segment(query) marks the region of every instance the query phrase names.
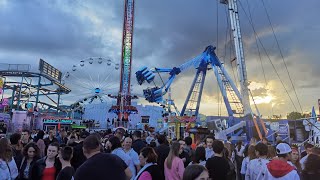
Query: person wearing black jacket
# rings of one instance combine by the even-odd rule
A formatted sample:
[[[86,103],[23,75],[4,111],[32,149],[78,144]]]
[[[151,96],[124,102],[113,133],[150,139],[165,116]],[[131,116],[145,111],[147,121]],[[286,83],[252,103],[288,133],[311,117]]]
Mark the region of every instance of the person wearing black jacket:
[[[29,143],[24,147],[22,154],[23,154],[22,162],[21,160],[18,164],[17,162],[17,166],[19,173],[19,174],[16,180],[24,180],[31,179],[31,174],[30,172],[32,167],[35,163],[40,157],[40,151],[36,144],[33,142]]]
[[[157,139],[159,144],[160,144],[159,146],[155,148],[156,152],[158,156],[157,161],[157,163],[161,172],[162,179],[165,179],[164,174],[164,164],[165,160],[169,154],[170,148],[169,146],[165,135],[159,135]]]
[[[134,130],[133,136],[133,140],[134,140],[132,144],[132,148],[139,154],[142,148],[146,147],[146,143],[145,142],[141,140],[141,132],[137,130],[135,132]]]
[[[79,138],[80,138],[80,142],[76,145],[74,146],[73,151],[73,156],[71,160],[71,164],[75,171],[86,161],[86,158],[83,152],[83,142],[87,136],[88,137],[90,134],[90,133],[86,131],[82,131],[84,132],[81,132]]]
[[[56,179],[57,176],[61,169],[61,164],[59,160],[57,158],[59,148],[59,144],[57,143],[53,143],[49,145],[47,151],[47,156],[46,156],[42,158],[37,161],[36,162],[31,169],[31,175],[30,175],[32,180],[40,180],[48,178],[52,179],[52,178]]]

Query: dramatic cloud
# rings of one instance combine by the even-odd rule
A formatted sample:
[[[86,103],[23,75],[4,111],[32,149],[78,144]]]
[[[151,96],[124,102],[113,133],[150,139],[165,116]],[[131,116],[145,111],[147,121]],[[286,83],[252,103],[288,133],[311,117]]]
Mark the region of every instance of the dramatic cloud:
[[[55,0],[14,1],[0,0],[0,19],[2,23],[0,27],[0,63],[31,64],[33,71],[37,71],[37,63],[41,57],[65,73],[72,70],[73,65],[79,66],[81,60],[90,57],[104,57],[116,63],[120,62],[121,52],[124,1],[104,0],[85,1],[81,0]],[[268,20],[269,16],[285,61],[304,111],[308,110],[315,104],[320,94],[317,90],[320,85],[317,77],[319,77],[318,43],[317,39],[320,27],[314,20],[318,13],[319,1],[313,0],[303,3],[297,0],[270,1],[257,1],[239,0],[239,12],[241,23],[248,75],[248,79],[251,83],[250,88],[261,112],[266,116],[273,114],[283,114],[295,110],[290,99],[279,80],[268,58],[269,57],[294,103],[299,107],[284,64]],[[164,0],[160,1],[140,0],[135,2],[135,25],[133,43],[132,89],[135,94],[142,95],[142,89],[148,86],[138,87],[133,73],[142,66],[155,67],[171,67],[178,66],[199,54],[209,45],[217,46],[217,54],[226,67],[231,77],[237,79],[236,65],[229,62],[234,58],[229,23],[227,19],[227,7],[217,1],[207,0],[196,1],[190,0]],[[81,86],[98,86],[100,77],[106,77],[111,72],[110,83],[116,84],[111,87],[118,86],[119,71],[109,70],[102,67],[85,66],[84,72],[77,76],[84,81],[75,80],[69,84],[73,92],[65,97],[70,102],[77,99],[81,94],[89,93],[93,91],[76,85],[80,82]],[[200,112],[209,115],[216,115],[220,108],[222,112],[226,113],[214,74],[211,69],[207,75]],[[196,70],[192,69],[179,75],[172,86],[172,96],[178,107],[182,108]],[[256,40],[251,21],[259,39]],[[262,2],[269,11],[266,15]],[[90,75],[96,79],[91,80]],[[143,99],[139,101],[145,103]]]

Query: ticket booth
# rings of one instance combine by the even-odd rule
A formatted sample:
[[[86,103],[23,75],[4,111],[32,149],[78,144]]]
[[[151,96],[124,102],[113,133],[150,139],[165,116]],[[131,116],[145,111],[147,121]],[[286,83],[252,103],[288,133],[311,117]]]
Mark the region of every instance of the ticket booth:
[[[44,118],[43,121],[43,129],[44,131],[55,130],[63,129],[67,130],[71,130],[71,127],[73,123],[73,120],[68,118],[48,118],[50,119]]]

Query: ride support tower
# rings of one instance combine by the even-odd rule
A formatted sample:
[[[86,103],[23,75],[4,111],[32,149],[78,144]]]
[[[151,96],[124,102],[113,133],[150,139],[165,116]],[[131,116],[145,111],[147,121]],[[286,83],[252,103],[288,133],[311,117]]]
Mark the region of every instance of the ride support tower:
[[[129,114],[135,114],[138,112],[136,107],[131,105],[131,100],[138,97],[131,95],[130,86],[131,71],[132,57],[132,42],[133,36],[134,14],[134,0],[125,0],[124,20],[123,27],[122,53],[121,64],[120,87],[118,95],[114,96],[109,94],[109,97],[117,99],[117,105],[111,107],[109,112],[113,112],[117,114],[120,121],[128,121]]]

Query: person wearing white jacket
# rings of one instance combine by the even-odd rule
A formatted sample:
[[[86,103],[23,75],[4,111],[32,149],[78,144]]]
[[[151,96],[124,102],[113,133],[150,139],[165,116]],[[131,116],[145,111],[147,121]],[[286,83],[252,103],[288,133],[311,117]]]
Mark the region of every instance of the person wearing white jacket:
[[[255,153],[257,157],[257,159],[250,160],[247,166],[246,172],[245,175],[245,180],[258,180],[258,178],[257,178],[262,172],[262,170],[266,169],[267,163],[271,162],[267,159],[268,150],[268,146],[267,145],[262,143],[258,143],[255,147]]]
[[[297,172],[294,167],[289,164],[288,161],[291,157],[291,148],[288,144],[284,143],[279,143],[276,147],[278,158],[273,159],[270,163],[267,164],[267,166],[257,178],[257,179],[262,180],[300,180],[300,178]]]

